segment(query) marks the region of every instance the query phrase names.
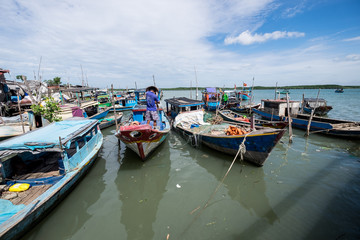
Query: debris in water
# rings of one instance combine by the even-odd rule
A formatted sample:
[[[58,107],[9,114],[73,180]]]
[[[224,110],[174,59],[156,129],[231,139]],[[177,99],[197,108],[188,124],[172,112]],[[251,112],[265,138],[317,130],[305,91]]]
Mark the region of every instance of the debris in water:
[[[177,188],[181,188],[181,185],[177,184],[176,185]]]
[[[208,158],[208,155],[204,154],[203,153],[202,157],[207,158]]]
[[[207,223],[206,226],[209,226],[215,224],[217,222],[209,222],[211,223]]]

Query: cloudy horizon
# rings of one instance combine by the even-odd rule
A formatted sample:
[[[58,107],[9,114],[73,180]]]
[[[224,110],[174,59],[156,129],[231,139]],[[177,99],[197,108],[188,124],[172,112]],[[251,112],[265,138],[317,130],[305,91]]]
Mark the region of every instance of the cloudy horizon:
[[[136,87],[145,87],[153,83],[153,75],[159,87],[187,87],[195,85],[195,69],[199,86],[231,87],[235,84],[239,86],[244,82],[251,83],[254,77],[256,86],[295,85],[329,84],[350,85],[359,85],[360,55],[360,15],[360,3],[355,0],[326,0],[315,3],[311,1],[262,0],[220,1],[213,0],[153,1],[134,0],[130,1],[121,1],[107,0],[102,1],[66,0],[61,1],[47,0],[28,1],[20,0],[6,0],[0,7],[1,12],[0,19],[0,68],[9,69],[13,80],[16,75],[25,75],[30,79],[37,78],[41,58],[40,73],[43,80],[61,77],[63,83],[81,84],[83,78],[90,86],[104,88],[112,85],[116,88]]]

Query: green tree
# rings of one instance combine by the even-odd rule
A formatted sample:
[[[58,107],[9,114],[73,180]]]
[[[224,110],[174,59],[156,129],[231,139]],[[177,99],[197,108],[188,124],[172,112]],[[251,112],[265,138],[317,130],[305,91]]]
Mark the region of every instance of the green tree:
[[[55,77],[51,80],[52,79],[48,80],[44,80],[44,82],[48,84],[48,86],[60,85],[61,83],[61,78],[59,77]]]
[[[62,118],[57,116],[57,115],[60,111],[60,109],[59,104],[54,100],[55,99],[51,97],[49,98],[45,98],[45,106],[33,104],[32,106],[31,104],[31,109],[32,109],[35,115],[40,115],[42,116],[50,122],[59,121],[63,120],[62,119]]]

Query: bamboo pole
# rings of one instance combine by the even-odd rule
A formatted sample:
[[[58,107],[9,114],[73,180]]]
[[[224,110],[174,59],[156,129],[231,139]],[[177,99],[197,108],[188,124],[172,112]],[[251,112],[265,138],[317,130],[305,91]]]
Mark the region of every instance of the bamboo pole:
[[[275,95],[274,99],[276,100],[277,98],[277,86],[278,82],[276,82]]]
[[[302,105],[301,112],[303,115],[304,111],[304,105],[305,101],[304,98],[304,94],[302,94],[302,101],[301,105]]]
[[[317,99],[315,105],[315,106],[311,111],[310,117],[308,122],[307,129],[305,135],[305,136],[309,136],[311,123],[312,121],[313,116],[317,105],[320,91],[320,89],[318,90]]]
[[[114,111],[114,116],[116,128],[116,132],[118,129],[118,125],[116,111],[113,94],[113,84],[111,84],[111,96],[112,94],[111,99]]]
[[[21,121],[23,133],[25,133],[24,122],[23,121],[21,109],[20,105],[19,90],[17,92],[17,99],[19,111]]]
[[[289,128],[289,143],[292,143],[292,123],[290,111],[290,106],[288,93],[286,93],[287,107],[288,116]]]

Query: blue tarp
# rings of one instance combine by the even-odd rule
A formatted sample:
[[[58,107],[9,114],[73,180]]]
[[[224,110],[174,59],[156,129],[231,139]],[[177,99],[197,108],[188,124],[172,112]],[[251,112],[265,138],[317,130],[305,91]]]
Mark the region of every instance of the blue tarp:
[[[12,202],[8,200],[0,199],[0,225],[4,223],[6,221],[11,217],[21,210],[26,206],[22,204],[18,205],[16,205],[12,204]]]
[[[216,88],[206,88],[206,91],[209,93],[216,93]]]
[[[0,151],[9,150],[24,150],[29,149],[31,150],[47,148],[51,148],[57,145],[59,146],[59,137],[65,139],[71,136],[75,132],[87,126],[92,123],[97,122],[97,120],[88,119],[80,118],[75,118],[71,119],[68,119],[60,122],[56,122],[35,131],[27,132],[29,133],[1,142],[0,145]]]

